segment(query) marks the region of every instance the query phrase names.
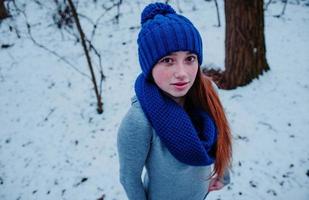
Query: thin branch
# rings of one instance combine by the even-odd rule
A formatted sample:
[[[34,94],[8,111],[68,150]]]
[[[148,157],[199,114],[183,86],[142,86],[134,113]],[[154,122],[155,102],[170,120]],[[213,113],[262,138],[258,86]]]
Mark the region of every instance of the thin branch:
[[[91,38],[90,40],[92,41],[94,36],[99,23],[100,23],[101,20],[105,15],[106,14],[115,7],[118,7],[120,3],[121,2],[122,4],[122,0],[120,0],[120,2],[119,2],[114,3],[113,1],[113,5],[109,7],[107,7],[103,4],[102,6],[105,11],[105,12],[100,15],[97,19],[93,26],[93,29],[91,34]]]
[[[220,20],[220,15],[218,5],[217,0],[214,0],[217,12],[218,23],[218,27],[222,26],[221,25]]]
[[[103,112],[103,104],[101,98],[102,98],[100,93],[99,93],[97,85],[95,76],[92,65],[91,59],[86,44],[85,35],[83,31],[78,17],[77,12],[73,3],[72,0],[68,0],[69,5],[79,33],[80,35],[81,43],[84,50],[89,68],[91,73],[92,81],[94,85],[94,88],[97,99],[97,110],[99,114]]]
[[[277,15],[275,15],[273,16],[279,18],[283,16],[285,12],[287,6],[288,0],[282,0],[284,1],[284,5],[282,11],[281,10],[281,14]]]
[[[119,24],[120,10],[120,5],[122,4],[122,0],[118,0],[120,1],[117,3],[117,15],[115,16],[116,22],[116,24]]]
[[[105,79],[105,76],[103,72],[102,62],[101,55],[94,46],[90,40],[85,37],[86,42],[87,42],[89,47],[88,49],[89,51],[93,50],[95,54],[98,58],[99,62],[99,66],[98,70],[100,74],[100,89],[99,94],[102,94],[102,84]],[[70,31],[71,29],[64,26],[64,29],[68,34],[73,36],[76,40],[80,40],[79,36],[73,32]],[[94,22],[88,17],[80,13],[78,13],[78,16],[80,16],[86,19],[91,23],[94,24]]]
[[[50,53],[55,56],[60,60],[67,64],[71,67],[76,71],[82,75],[90,79],[91,79],[91,77],[83,72],[81,71],[77,68],[64,57],[60,55],[56,52],[41,44],[36,41],[32,35],[31,31],[31,27],[29,23],[27,21],[27,25],[28,33],[30,37],[30,38],[34,44]]]
[[[269,0],[266,4],[264,10],[267,10],[269,5],[272,3],[272,0]]]
[[[78,12],[78,16],[85,19],[93,25],[95,25],[95,24],[92,19],[91,19],[87,16],[83,14],[79,13]]]
[[[179,0],[176,0],[176,4],[179,11],[179,13],[183,13],[183,12],[180,6]]]
[[[102,62],[101,55],[88,39],[86,41],[88,42],[90,50],[93,49],[91,50],[95,50],[94,51],[97,56],[99,60],[99,64],[100,68],[99,70],[100,74],[100,84],[99,93],[102,94],[102,86],[104,79],[105,81],[105,76],[103,72]]]
[[[55,56],[60,60],[67,64],[71,67],[77,72],[86,77],[90,79],[90,76],[81,71],[72,64],[64,57],[60,55],[56,52],[41,44],[35,40],[32,34],[31,30],[31,26],[28,20],[28,18],[24,10],[22,10],[17,6],[15,1],[13,1],[16,9],[18,11],[24,16],[26,22],[27,32],[32,42],[37,46],[41,48]]]
[[[95,54],[98,58],[99,62],[99,66],[98,70],[100,74],[100,81],[99,94],[102,94],[102,86],[104,79],[105,81],[105,76],[103,72],[103,68],[102,63],[101,55],[97,50],[92,44],[92,43],[89,39],[85,38],[86,42],[87,42],[89,47],[88,49],[89,51],[93,50]],[[65,27],[64,26],[64,30],[69,34],[73,36],[76,40],[80,40],[80,39],[75,33],[70,31],[72,29],[69,29]]]
[[[285,0],[284,4],[285,3],[282,11],[280,15],[281,16],[283,16],[285,12],[287,6],[288,0]]]

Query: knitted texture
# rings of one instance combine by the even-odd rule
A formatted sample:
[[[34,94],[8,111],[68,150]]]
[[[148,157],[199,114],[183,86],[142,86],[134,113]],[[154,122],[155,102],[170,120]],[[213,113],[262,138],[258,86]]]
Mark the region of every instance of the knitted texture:
[[[201,65],[203,59],[202,40],[198,31],[190,21],[185,17],[176,13],[174,9],[167,4],[161,3],[152,3],[145,7],[141,16],[141,29],[139,33],[137,41],[138,45],[138,51],[139,61],[143,72],[146,78],[150,77],[153,66],[159,61],[159,59],[173,52],[180,51],[189,51],[196,54],[198,58],[199,65]]]
[[[214,147],[217,137],[216,127],[210,116],[205,112],[197,109],[194,111],[194,115],[201,120],[202,129],[199,134],[186,111],[174,101],[168,97],[162,95],[159,89],[156,85],[145,78],[143,74],[140,74],[135,83],[135,90],[137,97],[146,116],[160,138],[165,145],[174,157],[180,161],[189,165],[200,166],[211,165],[214,161]]]

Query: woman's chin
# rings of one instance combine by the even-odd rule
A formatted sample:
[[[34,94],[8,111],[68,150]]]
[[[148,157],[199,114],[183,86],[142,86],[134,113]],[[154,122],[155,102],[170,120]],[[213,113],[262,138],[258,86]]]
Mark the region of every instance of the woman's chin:
[[[180,98],[184,97],[187,93],[189,91],[185,90],[186,91],[174,91],[168,94],[174,98]]]

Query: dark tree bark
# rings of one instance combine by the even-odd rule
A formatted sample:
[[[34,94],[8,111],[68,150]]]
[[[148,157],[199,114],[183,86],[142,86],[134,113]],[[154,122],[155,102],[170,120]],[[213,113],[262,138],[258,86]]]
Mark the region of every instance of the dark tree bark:
[[[225,36],[226,36],[225,43],[225,70],[222,82],[222,86],[227,89],[232,89],[237,87],[246,85],[252,81],[252,80],[270,69],[266,59],[266,53],[264,33],[264,21],[263,0],[252,0],[248,1],[232,0],[225,0],[226,31]]]
[[[4,0],[0,0],[0,20],[4,19],[9,17],[9,15],[6,8],[4,4]]]
[[[258,78],[264,71],[268,71],[270,69],[266,59],[266,52],[264,34],[264,19],[263,0],[252,0],[248,1],[234,0],[225,0],[225,16],[226,20],[225,47],[225,72],[220,72],[213,70],[206,71],[207,74],[213,77],[213,78],[220,88],[227,89],[233,89],[239,86],[243,86],[249,84],[254,78]]]

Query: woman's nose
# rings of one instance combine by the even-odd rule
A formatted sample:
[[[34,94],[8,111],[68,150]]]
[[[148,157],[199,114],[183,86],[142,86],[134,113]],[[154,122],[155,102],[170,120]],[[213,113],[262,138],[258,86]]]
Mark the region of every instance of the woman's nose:
[[[175,74],[174,72],[175,77],[181,79],[181,78],[185,78],[186,74],[185,68],[184,64],[180,63],[181,64],[177,64],[175,68]]]

